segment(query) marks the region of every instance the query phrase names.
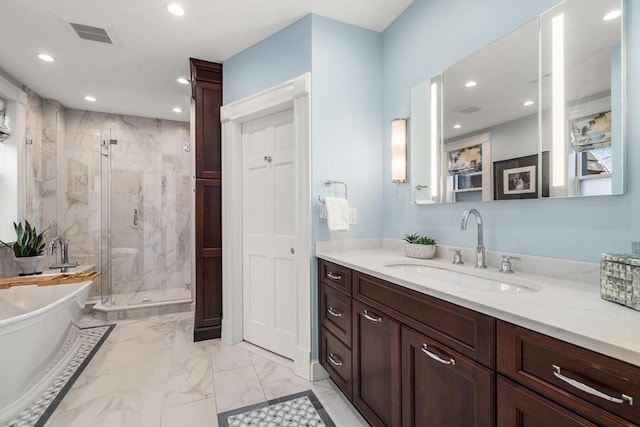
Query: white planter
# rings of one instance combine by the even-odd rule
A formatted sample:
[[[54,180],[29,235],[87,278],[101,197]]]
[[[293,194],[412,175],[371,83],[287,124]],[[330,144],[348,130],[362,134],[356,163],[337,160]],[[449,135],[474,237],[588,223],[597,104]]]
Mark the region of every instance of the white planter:
[[[39,256],[27,257],[15,257],[14,259],[16,266],[17,272],[26,275],[35,273],[41,271],[40,266],[45,257],[43,254]]]
[[[429,259],[435,256],[436,249],[436,245],[429,245],[415,244],[407,243],[404,249],[407,257],[423,259]]]

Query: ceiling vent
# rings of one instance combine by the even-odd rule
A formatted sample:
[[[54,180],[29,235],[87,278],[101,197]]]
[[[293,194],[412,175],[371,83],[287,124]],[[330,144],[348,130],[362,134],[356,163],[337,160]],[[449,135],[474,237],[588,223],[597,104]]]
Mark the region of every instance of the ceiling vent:
[[[113,45],[113,42],[105,29],[87,25],[70,22],[70,25],[76,33],[78,37],[84,40],[93,41]]]
[[[471,114],[481,110],[483,109],[469,104],[463,105],[458,107],[451,110],[452,112],[456,112],[464,114]]]

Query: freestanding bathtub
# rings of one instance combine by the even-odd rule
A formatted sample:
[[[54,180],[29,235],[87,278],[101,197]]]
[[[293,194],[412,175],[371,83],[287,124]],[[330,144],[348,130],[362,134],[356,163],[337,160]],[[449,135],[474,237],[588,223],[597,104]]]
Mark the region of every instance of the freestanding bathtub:
[[[79,330],[78,325],[92,282],[82,282],[73,284],[42,286],[17,286],[6,289],[0,289],[0,426],[26,407],[33,398],[43,392],[50,382],[63,368],[67,358],[74,353],[78,344]]]

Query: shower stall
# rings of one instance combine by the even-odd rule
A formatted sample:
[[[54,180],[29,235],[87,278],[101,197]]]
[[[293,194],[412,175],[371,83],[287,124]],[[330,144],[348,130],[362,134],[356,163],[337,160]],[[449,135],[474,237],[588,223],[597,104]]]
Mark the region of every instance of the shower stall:
[[[191,213],[192,156],[184,147],[190,143],[189,123],[66,109],[55,101],[41,99],[33,93],[29,99],[25,176],[26,217],[43,229],[48,227],[47,236],[61,236],[69,243],[69,259],[92,265],[102,273],[93,292],[94,299],[99,299],[98,307],[106,311],[143,307],[182,304],[189,306],[192,300]]]
[[[136,306],[144,304],[191,300],[190,205],[191,169],[191,158],[183,149],[189,138],[188,124],[164,121],[158,121],[161,126],[152,128],[156,132],[144,131],[134,124],[124,122],[123,126],[102,129],[100,138],[101,202],[102,215],[101,240],[103,277],[101,285],[101,301],[112,306]]]

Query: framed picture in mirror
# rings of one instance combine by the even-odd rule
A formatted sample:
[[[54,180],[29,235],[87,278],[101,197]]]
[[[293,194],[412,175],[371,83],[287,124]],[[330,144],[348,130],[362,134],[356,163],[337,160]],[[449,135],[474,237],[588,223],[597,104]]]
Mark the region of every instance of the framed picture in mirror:
[[[542,167],[538,168],[538,156],[537,154],[499,161],[493,163],[494,200],[528,199],[549,196],[549,186],[548,151],[542,152]],[[542,174],[541,178],[541,188],[539,188],[539,174]]]

